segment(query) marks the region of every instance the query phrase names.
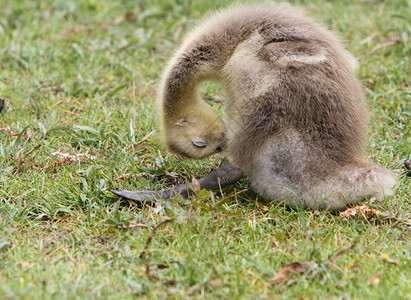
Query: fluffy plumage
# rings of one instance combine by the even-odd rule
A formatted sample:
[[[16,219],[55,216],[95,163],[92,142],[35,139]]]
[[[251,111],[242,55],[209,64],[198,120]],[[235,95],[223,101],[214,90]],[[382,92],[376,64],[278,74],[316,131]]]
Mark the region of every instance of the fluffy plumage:
[[[201,158],[224,148],[231,163],[244,172],[257,192],[265,198],[286,202],[293,206],[301,204],[305,207],[339,209],[373,194],[381,200],[384,195],[391,195],[395,180],[391,172],[381,167],[372,165],[365,158],[367,122],[367,111],[363,93],[355,74],[356,62],[352,55],[342,47],[336,36],[304,15],[300,10],[286,4],[265,3],[257,5],[238,5],[219,12],[206,20],[188,35],[164,72],[160,96],[160,121],[162,137],[166,145],[171,151],[188,157]],[[204,80],[218,80],[227,92],[225,104],[226,120],[225,125],[216,112],[198,96],[198,84]]]

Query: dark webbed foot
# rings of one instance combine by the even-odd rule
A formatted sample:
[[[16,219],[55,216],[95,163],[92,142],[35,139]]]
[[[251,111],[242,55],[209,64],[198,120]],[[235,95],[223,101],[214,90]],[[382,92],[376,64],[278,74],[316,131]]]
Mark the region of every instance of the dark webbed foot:
[[[187,198],[189,191],[193,189],[194,185],[191,183],[189,184],[185,184],[177,185],[169,189],[165,189],[157,191],[131,191],[120,189],[109,191],[123,198],[142,203],[152,203],[162,199],[169,199],[174,197],[179,194]],[[223,188],[236,182],[242,177],[243,173],[240,169],[234,167],[230,162],[218,168],[213,168],[211,172],[206,176],[198,181],[201,189],[213,190],[221,187]]]
[[[141,203],[151,203],[155,202],[159,199],[161,199],[160,195],[155,191],[130,191],[122,189],[119,189],[115,190],[110,190],[110,192],[116,195],[126,199]]]

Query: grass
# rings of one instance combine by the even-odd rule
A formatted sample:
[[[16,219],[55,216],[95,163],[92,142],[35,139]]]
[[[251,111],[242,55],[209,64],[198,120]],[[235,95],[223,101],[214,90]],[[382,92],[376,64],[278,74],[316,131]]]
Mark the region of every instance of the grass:
[[[385,214],[372,220],[361,214],[347,220],[326,212],[293,210],[261,199],[247,188],[246,181],[216,193],[200,193],[189,201],[181,198],[165,202],[161,207],[137,206],[112,196],[107,189],[121,187],[127,189],[155,189],[201,177],[222,160],[222,154],[203,161],[184,160],[168,153],[160,144],[156,133],[155,110],[156,89],[161,71],[184,33],[192,27],[205,11],[219,7],[225,1],[127,1],[62,1],[29,1],[17,0],[3,2],[0,11],[0,97],[5,99],[7,105],[0,115],[0,299],[147,298],[279,298],[410,299],[410,270],[411,248],[409,223],[402,220],[410,217],[410,179],[406,177],[403,162],[410,158],[411,98],[410,81],[411,1],[292,1],[308,8],[310,14],[342,36],[348,49],[357,57],[361,65],[359,75],[364,84],[371,111],[369,153],[372,160],[393,170],[399,175],[395,196],[386,199],[384,203],[371,205]],[[292,272],[283,280],[273,280],[285,264],[300,262],[304,273]],[[223,97],[218,86],[207,84],[201,88],[206,95]],[[84,155],[77,162],[57,156],[55,152]]]

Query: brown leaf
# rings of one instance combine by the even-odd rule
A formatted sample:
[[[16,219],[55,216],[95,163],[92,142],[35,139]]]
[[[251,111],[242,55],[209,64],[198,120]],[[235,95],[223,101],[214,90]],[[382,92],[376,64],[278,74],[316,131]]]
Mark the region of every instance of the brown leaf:
[[[365,219],[370,220],[374,217],[383,215],[384,214],[380,211],[369,207],[365,204],[364,205],[352,207],[353,208],[348,208],[339,214],[343,219],[347,219],[352,216],[362,215]]]
[[[297,273],[302,274],[306,271],[307,267],[307,263],[294,262],[289,264],[284,265],[280,271],[274,276],[272,277],[270,282],[269,285],[271,285],[278,282],[284,281],[289,274],[292,273]]]
[[[343,211],[338,214],[345,220],[346,220],[351,217],[354,217],[361,216],[368,221],[372,221],[380,219],[400,221],[406,223],[407,225],[411,224],[411,219],[407,218],[393,216],[389,217],[387,217],[380,211],[376,209],[371,208],[364,204],[364,205],[352,207],[347,209]]]

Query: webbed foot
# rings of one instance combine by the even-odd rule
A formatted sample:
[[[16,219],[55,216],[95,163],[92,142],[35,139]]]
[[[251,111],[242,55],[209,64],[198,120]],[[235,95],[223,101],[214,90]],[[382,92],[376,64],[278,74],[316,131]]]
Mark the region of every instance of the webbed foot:
[[[122,189],[119,189],[115,190],[108,190],[112,193],[123,198],[137,202],[142,203],[152,203],[157,202],[160,198],[157,191],[130,191]]]
[[[131,191],[120,189],[114,190],[110,190],[112,193],[126,199],[141,203],[154,203],[161,199],[169,199],[179,195],[186,197],[188,196],[190,192],[194,187],[193,182],[188,184],[182,184],[174,186],[174,187],[157,191]],[[213,168],[211,172],[206,176],[198,181],[200,189],[214,190],[220,187],[225,187],[238,181],[243,176],[243,172],[229,163],[228,163],[217,168]]]

